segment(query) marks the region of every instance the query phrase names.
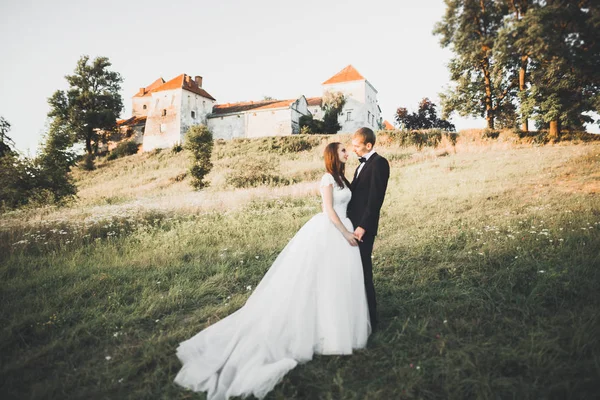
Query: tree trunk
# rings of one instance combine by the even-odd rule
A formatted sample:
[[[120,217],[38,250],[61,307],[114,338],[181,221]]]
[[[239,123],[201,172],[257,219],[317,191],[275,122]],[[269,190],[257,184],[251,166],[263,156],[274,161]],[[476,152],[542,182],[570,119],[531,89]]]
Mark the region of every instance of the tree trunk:
[[[90,136],[86,137],[86,150],[88,154],[92,154],[91,138],[89,137]]]
[[[519,91],[522,93],[526,91],[526,84],[525,82],[528,56],[524,54],[521,58],[521,63],[519,73]],[[527,116],[522,113],[521,115],[522,125],[521,130],[524,132],[528,132],[528,121]]]
[[[554,140],[558,139],[560,135],[560,124],[558,120],[552,120],[550,122],[549,139]]]
[[[485,93],[485,103],[487,126],[490,129],[494,129],[494,111],[492,101],[492,86],[489,68],[489,59],[486,57],[484,57],[482,65],[483,75],[484,73]]]

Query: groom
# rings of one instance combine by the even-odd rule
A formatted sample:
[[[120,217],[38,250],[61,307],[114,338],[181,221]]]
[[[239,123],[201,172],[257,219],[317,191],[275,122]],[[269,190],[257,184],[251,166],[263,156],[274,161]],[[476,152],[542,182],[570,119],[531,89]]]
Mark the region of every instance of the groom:
[[[376,136],[371,129],[364,127],[357,130],[352,137],[353,150],[359,157],[360,164],[356,170],[351,185],[352,197],[348,207],[347,214],[355,228],[354,235],[359,242],[359,247],[363,266],[364,280],[372,329],[377,329],[376,295],[373,283],[372,262],[371,256],[375,237],[377,233],[381,207],[383,203],[390,172],[389,162],[374,151]]]

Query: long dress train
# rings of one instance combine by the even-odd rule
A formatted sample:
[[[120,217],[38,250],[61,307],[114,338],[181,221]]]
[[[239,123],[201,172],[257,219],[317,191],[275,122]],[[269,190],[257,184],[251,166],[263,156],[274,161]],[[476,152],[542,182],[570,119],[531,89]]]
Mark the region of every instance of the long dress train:
[[[297,233],[284,248],[242,308],[205,329],[190,339],[179,344],[177,354],[183,365],[175,379],[175,383],[195,391],[207,391],[209,400],[227,399],[232,396],[255,396],[262,399],[297,363],[311,360],[314,353],[323,354],[351,354],[353,350],[365,347],[371,331],[359,248],[350,246],[325,213],[319,213],[310,219]],[[352,230],[352,224],[346,216],[346,208],[351,196],[349,188],[339,188],[330,174],[325,174],[321,181],[321,188],[333,183],[334,209],[348,230]]]

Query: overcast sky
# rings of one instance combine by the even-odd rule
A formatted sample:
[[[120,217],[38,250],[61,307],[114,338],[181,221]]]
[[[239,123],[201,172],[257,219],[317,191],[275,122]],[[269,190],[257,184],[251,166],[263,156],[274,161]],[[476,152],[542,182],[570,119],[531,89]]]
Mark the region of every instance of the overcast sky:
[[[121,116],[126,119],[131,114],[131,98],[138,90],[160,77],[168,80],[182,73],[204,76],[203,87],[220,103],[263,99],[264,95],[282,99],[321,96],[321,83],[351,63],[377,90],[383,118],[392,122],[396,108],[403,105],[413,111],[421,98],[428,97],[437,103],[439,94],[450,82],[446,66],[451,56],[450,52],[441,48],[431,32],[435,23],[441,19],[445,8],[443,0],[423,0],[411,2],[387,0],[347,0],[343,1],[303,0],[295,2],[275,0],[222,0],[218,1],[96,0],[0,0],[0,114],[12,124],[11,136],[20,150],[34,154],[43,133],[48,110],[47,99],[55,90],[68,88],[64,76],[72,73],[81,55],[107,56],[124,79],[122,91],[125,107]],[[456,128],[485,127],[483,119],[455,118]]]

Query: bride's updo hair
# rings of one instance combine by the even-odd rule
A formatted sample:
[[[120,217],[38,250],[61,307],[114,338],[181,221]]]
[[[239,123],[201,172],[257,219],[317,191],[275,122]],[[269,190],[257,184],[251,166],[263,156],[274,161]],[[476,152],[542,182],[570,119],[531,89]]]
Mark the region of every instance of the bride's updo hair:
[[[331,174],[336,182],[340,188],[344,188],[344,183],[349,187],[351,186],[345,177],[345,164],[340,159],[338,155],[338,150],[341,143],[339,142],[332,142],[325,147],[324,153],[324,157],[325,165],[327,172]]]

